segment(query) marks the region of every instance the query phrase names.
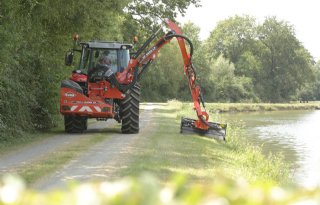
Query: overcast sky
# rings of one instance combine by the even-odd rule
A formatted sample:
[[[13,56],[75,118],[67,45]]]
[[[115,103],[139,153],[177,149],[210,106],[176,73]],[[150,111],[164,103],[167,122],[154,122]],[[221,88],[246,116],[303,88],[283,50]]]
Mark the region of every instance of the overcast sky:
[[[200,38],[205,39],[209,36],[210,32],[214,29],[218,21],[220,21],[232,16],[246,14],[254,17],[261,23],[268,16],[276,16],[278,20],[285,20],[294,26],[297,37],[316,60],[320,60],[320,0],[201,0],[202,7],[196,8],[193,6],[189,7],[186,13],[185,17],[179,17],[178,20],[183,23],[190,21],[194,23],[201,28]]]

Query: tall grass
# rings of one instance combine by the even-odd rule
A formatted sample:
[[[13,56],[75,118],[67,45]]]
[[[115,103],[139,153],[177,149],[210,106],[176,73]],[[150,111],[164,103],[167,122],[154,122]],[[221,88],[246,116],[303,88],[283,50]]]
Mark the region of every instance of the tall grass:
[[[225,175],[234,179],[239,177],[251,182],[258,182],[287,183],[289,180],[289,171],[288,167],[283,161],[281,156],[264,156],[260,148],[252,145],[242,137],[243,131],[242,126],[228,126],[227,143],[196,135],[183,135],[179,133],[181,116],[195,117],[189,104],[174,101],[172,101],[167,104],[163,104],[154,111],[154,119],[148,135],[142,136],[140,141],[135,144],[135,148],[128,160],[128,165],[115,174],[112,179],[125,176],[138,176],[144,172],[150,172],[164,182],[168,180],[173,174],[185,174],[192,182],[209,183],[218,179],[221,174]]]

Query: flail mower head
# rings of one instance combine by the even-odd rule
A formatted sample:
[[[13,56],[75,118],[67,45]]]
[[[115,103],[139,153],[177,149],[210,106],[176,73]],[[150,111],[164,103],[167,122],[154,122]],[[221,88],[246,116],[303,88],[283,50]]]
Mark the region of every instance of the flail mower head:
[[[204,120],[206,119],[196,120],[188,118],[181,118],[181,120],[180,133],[185,134],[196,134],[198,135],[225,141],[226,132],[227,124],[225,124],[214,122],[208,122]]]

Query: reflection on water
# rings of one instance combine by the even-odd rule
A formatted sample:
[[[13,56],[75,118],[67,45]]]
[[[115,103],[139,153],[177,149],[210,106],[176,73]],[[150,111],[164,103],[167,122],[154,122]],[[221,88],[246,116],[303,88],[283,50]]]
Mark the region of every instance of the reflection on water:
[[[294,172],[294,176],[299,184],[307,186],[311,186],[320,185],[320,110],[316,111],[278,111],[259,113],[247,113],[223,114],[223,118],[230,123],[239,123],[239,121],[243,122],[246,128],[246,137],[256,145],[263,145],[263,150],[266,154],[270,152],[275,153],[282,152],[286,160],[293,165]]]

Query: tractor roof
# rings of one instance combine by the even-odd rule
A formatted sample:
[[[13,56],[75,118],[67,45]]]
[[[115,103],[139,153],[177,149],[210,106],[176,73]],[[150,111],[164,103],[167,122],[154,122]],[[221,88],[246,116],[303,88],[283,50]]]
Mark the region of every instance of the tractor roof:
[[[132,44],[128,44],[117,42],[112,42],[96,41],[90,41],[88,42],[83,42],[79,43],[82,45],[86,45],[89,48],[94,48],[111,49],[131,49],[133,47]]]

